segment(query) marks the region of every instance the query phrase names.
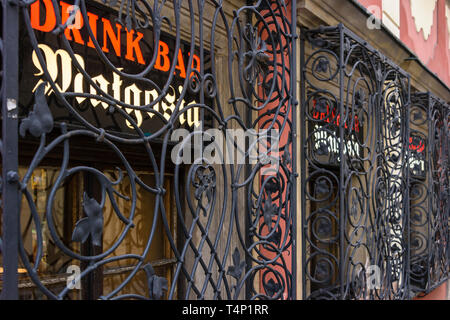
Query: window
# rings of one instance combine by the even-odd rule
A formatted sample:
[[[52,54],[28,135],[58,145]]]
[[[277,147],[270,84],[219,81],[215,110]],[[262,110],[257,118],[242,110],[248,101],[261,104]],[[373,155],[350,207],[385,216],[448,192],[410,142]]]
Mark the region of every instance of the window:
[[[103,230],[100,240],[100,246],[94,246],[89,239],[83,243],[79,241],[73,241],[73,235],[79,221],[87,215],[82,203],[92,197],[98,202],[101,202],[101,187],[93,175],[82,171],[76,173],[67,178],[54,194],[52,210],[53,224],[46,213],[50,195],[60,172],[57,167],[39,167],[33,173],[28,186],[30,200],[23,197],[21,205],[21,215],[20,219],[23,245],[27,258],[33,266],[41,255],[37,273],[43,284],[50,290],[57,294],[66,287],[67,281],[72,275],[72,271],[80,267],[81,272],[88,266],[87,262],[72,258],[61,250],[52,234],[51,229],[55,231],[58,239],[72,252],[84,256],[97,255],[111,248],[120,241],[119,245],[105,259],[128,255],[143,256],[147,250],[142,265],[151,264],[156,274],[167,279],[170,287],[175,260],[160,217],[155,221],[154,211],[156,197],[137,184],[136,191],[137,196],[134,225],[120,242],[125,225],[118,217],[111,201],[107,198],[103,211]],[[137,264],[138,259],[121,259],[107,263],[82,279],[80,289],[69,290],[66,299],[96,299],[111,292],[125,281]],[[113,196],[118,210],[127,219],[132,211],[130,205],[131,189],[129,177],[124,175],[120,180],[119,171],[110,169],[102,171],[109,180],[120,182],[113,187],[116,192]],[[148,297],[148,282],[145,268],[141,267],[131,281],[120,290],[120,294],[137,294]],[[19,269],[20,279],[19,286],[21,299],[41,299],[45,297],[27,275],[25,267],[22,263]],[[167,191],[163,198],[168,227],[176,242],[176,223],[173,215],[171,178],[166,176],[165,188]],[[154,173],[140,170],[137,175],[140,180],[150,186],[154,183]],[[32,215],[29,204],[35,207],[42,233],[40,234]],[[26,174],[26,167],[21,167],[19,172],[22,177]],[[147,248],[153,226],[154,230],[150,247]],[[42,240],[42,252],[39,254],[39,244]]]
[[[302,151],[306,158],[302,163],[302,188],[304,299],[400,299],[406,297],[408,245],[406,236],[408,216],[408,162],[406,109],[409,99],[409,78],[405,72],[383,57],[365,41],[341,25],[302,31],[301,46]],[[372,275],[370,271],[376,271],[376,280],[373,285],[365,281]]]

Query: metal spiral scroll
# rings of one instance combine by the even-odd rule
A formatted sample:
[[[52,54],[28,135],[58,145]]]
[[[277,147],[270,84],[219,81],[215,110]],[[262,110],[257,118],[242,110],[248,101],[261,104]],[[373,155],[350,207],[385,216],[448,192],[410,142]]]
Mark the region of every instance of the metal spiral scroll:
[[[52,78],[30,22],[30,6],[36,1],[22,1],[21,7],[26,33],[43,69],[42,83],[35,92],[34,103],[20,124],[20,133],[24,138],[33,136],[39,139],[39,146],[24,176],[20,176],[19,189],[29,208],[37,235],[37,251],[35,261],[30,261],[21,237],[19,241],[20,256],[31,280],[47,298],[65,299],[70,289],[54,292],[43,283],[38,271],[43,257],[42,225],[28,186],[32,173],[50,153],[57,149],[63,152],[59,172],[46,200],[45,215],[51,238],[63,255],[88,265],[81,273],[82,279],[111,262],[127,259],[135,261],[134,266],[124,281],[110,292],[104,292],[100,299],[145,299],[176,298],[177,284],[185,281],[184,298],[219,299],[259,298],[264,299],[291,299],[294,295],[292,262],[295,257],[293,248],[294,194],[294,93],[295,73],[291,71],[294,56],[295,24],[291,22],[291,12],[295,12],[295,3],[281,0],[255,0],[235,10],[231,19],[224,8],[225,1],[185,0],[163,1],[106,1],[105,5],[119,9],[117,21],[129,30],[152,30],[154,44],[159,42],[162,30],[170,30],[175,37],[175,53],[181,44],[181,20],[189,22],[190,57],[182,92],[170,117],[166,118],[152,107],[169,96],[177,58],[172,62],[167,81],[159,86],[148,78],[155,66],[156,51],[139,73],[130,73],[106,55],[95,38],[89,24],[85,25],[93,42],[99,60],[107,71],[157,90],[159,96],[148,105],[127,105],[104,90],[81,65],[64,33],[68,23],[63,25],[57,1],[52,0],[56,13],[57,26],[52,33],[61,36],[61,47],[70,55],[72,66],[97,93],[63,92]],[[205,117],[209,116],[225,136],[226,130],[231,128],[254,129],[258,138],[264,132],[276,129],[280,132],[279,170],[268,177],[261,173],[272,151],[270,143],[266,142],[266,152],[254,165],[212,164],[202,155],[186,168],[181,164],[175,165],[173,171],[176,218],[181,231],[181,241],[176,241],[168,223],[168,213],[164,204],[166,164],[170,159],[169,141],[177,120],[194,107],[200,108]],[[56,190],[78,172],[89,172],[101,186],[101,199],[93,199],[85,192],[82,201],[86,217],[78,221],[73,231],[72,240],[76,242],[90,241],[97,246],[105,233],[103,217],[104,203],[111,203],[116,218],[122,222],[122,229],[115,242],[96,255],[82,255],[62,241],[58,233],[54,211]],[[155,228],[151,230],[142,253],[111,256],[135,227],[136,200],[146,195],[155,197],[153,226],[161,224],[176,262],[172,282],[156,274],[151,265],[143,263],[151,251]],[[120,163],[113,178],[95,167],[69,165],[72,156],[71,143],[78,138],[93,141],[111,150]],[[126,121],[133,128],[134,136],[120,135],[87,120],[73,102],[76,97],[100,101],[106,104],[109,112]],[[148,185],[141,180],[121,149],[120,145],[132,145],[144,151],[148,161],[148,169],[155,174],[154,185]],[[47,99],[48,87],[59,103],[80,126],[75,129],[53,118]],[[148,284],[148,295],[122,294],[121,290],[139,273],[146,273]],[[153,113],[161,122],[161,128],[149,136],[139,129],[138,112]],[[216,33],[220,28],[226,32],[227,59],[225,67],[216,65]],[[191,68],[197,38],[201,60],[210,58],[211,64],[208,70],[203,66],[198,70]],[[197,94],[200,101],[195,105],[182,107],[181,102],[187,93]],[[87,9],[89,1],[76,0],[84,20],[88,22]],[[117,190],[117,185],[126,179],[129,183],[129,194],[123,194]],[[121,212],[117,204],[118,199],[129,202],[130,211]],[[190,138],[207,133],[201,126],[191,129]],[[211,24],[204,23],[206,12],[212,13]],[[239,150],[249,161],[252,150]],[[226,76],[217,74],[218,67],[229,72]],[[161,145],[161,150],[155,155],[155,145]],[[137,188],[146,192],[138,195]]]
[[[406,165],[407,155],[406,142],[408,123],[404,121],[409,100],[409,78],[405,73],[365,42],[341,25],[335,27],[323,27],[313,30],[302,30],[302,120],[307,126],[302,133],[302,145],[306,158],[302,167],[303,237],[304,245],[303,256],[305,299],[402,299],[406,293],[407,241],[403,236],[409,211],[406,206],[408,185]],[[381,273],[381,282],[376,289],[368,287],[367,277],[375,265]]]

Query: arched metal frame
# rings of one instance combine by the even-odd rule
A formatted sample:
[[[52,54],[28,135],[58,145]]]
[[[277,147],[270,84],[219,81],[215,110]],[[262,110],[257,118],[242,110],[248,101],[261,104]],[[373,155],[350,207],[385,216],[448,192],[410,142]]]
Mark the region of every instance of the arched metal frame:
[[[80,64],[64,33],[67,23],[62,25],[58,2],[52,0],[56,15],[56,27],[52,32],[61,36],[61,47],[70,54],[72,66],[97,93],[62,92],[50,74],[30,23],[30,6],[36,1],[2,1],[2,130],[3,182],[2,186],[3,228],[1,248],[4,268],[2,298],[15,300],[18,296],[18,280],[16,272],[20,259],[34,285],[49,299],[66,299],[69,288],[55,293],[43,283],[38,272],[42,258],[42,228],[27,186],[32,173],[52,150],[61,145],[63,151],[59,173],[48,197],[45,213],[52,239],[63,254],[86,264],[81,273],[82,280],[109,262],[133,258],[136,262],[126,279],[112,291],[101,294],[100,299],[158,299],[165,295],[174,300],[177,283],[184,282],[183,298],[212,299],[290,299],[295,298],[295,197],[295,140],[295,84],[296,46],[295,1],[273,0],[249,1],[234,11],[232,19],[225,14],[226,1],[204,0],[119,1],[118,22],[129,30],[152,30],[154,43],[158,42],[163,27],[169,27],[175,38],[175,53],[180,48],[182,7],[188,10],[191,46],[186,78],[181,95],[169,119],[165,118],[152,107],[167,96],[177,62],[177,57],[172,61],[167,82],[161,87],[146,78],[154,69],[157,49],[141,73],[130,74],[113,63],[101,49],[89,25],[85,24],[100,60],[108,70],[124,79],[139,81],[158,91],[159,97],[147,105],[127,105],[104,90]],[[227,164],[222,154],[223,164],[212,164],[202,154],[188,167],[175,163],[173,171],[176,216],[181,238],[176,242],[167,222],[167,214],[163,200],[167,166],[171,153],[170,138],[178,118],[185,115],[194,106],[214,120],[224,137],[228,129],[252,130],[262,148],[256,162],[249,162],[254,145],[240,151],[235,143],[227,146],[245,155],[246,164]],[[94,255],[83,255],[63,243],[56,230],[52,207],[57,188],[76,172],[88,172],[100,183],[101,201],[84,194],[83,207],[86,217],[78,221],[74,231],[73,241],[91,241],[93,246],[99,244],[103,233],[103,207],[108,200],[113,205],[116,216],[123,224],[123,230],[114,245]],[[164,233],[176,262],[172,285],[156,274],[151,265],[143,263],[152,245],[153,228],[143,253],[109,257],[133,228],[138,186],[155,197],[153,226],[159,220],[164,227]],[[48,105],[43,83],[36,91],[33,108],[24,119],[18,119],[19,19],[21,14],[32,47],[43,69],[42,80],[48,83],[57,99],[82,126],[77,128],[55,121]],[[102,171],[88,165],[70,167],[71,143],[77,137],[94,141],[112,150],[121,162],[118,181],[111,181]],[[72,103],[75,96],[107,103],[110,112],[133,126],[134,137],[124,137],[87,121]],[[20,199],[26,199],[37,231],[38,246],[36,260],[30,262],[19,231]],[[148,158],[149,170],[155,174],[155,185],[148,185],[141,181],[119,145],[139,146]],[[24,177],[18,174],[18,133],[25,137],[33,136],[39,138],[39,145]],[[139,112],[153,112],[162,120],[161,129],[149,136],[141,130],[130,109]],[[275,156],[279,163],[278,171],[269,175],[262,175],[268,157],[274,157],[271,143],[261,138],[269,130],[278,130],[280,138],[278,151]],[[220,26],[226,35],[226,74],[217,74],[215,33]],[[147,274],[148,295],[120,294],[121,290],[138,272]],[[192,68],[192,60],[196,48],[203,63],[207,50],[211,63],[209,70],[202,64],[198,70]],[[129,178],[131,191],[129,195],[119,195],[114,186],[125,177]],[[199,104],[184,107],[181,103],[188,91],[199,95]],[[121,212],[114,204],[118,195],[130,202],[130,212]],[[88,20],[85,0],[75,0],[84,21]],[[201,125],[189,133],[190,137],[209,133]],[[204,23],[204,15],[213,12],[212,25]],[[108,1],[105,5],[116,6],[118,1]],[[229,90],[222,90],[222,82],[227,82]],[[161,146],[157,157],[154,152],[155,146]],[[170,11],[170,17],[161,13]]]

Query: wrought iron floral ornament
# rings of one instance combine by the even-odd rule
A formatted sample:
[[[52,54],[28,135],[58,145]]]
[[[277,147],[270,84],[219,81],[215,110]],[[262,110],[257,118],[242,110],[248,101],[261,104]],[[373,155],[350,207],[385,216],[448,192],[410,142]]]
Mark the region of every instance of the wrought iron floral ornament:
[[[267,52],[268,50],[266,42],[261,38],[257,29],[252,24],[247,24],[245,28],[245,39],[249,46],[249,51],[244,54],[244,56],[248,62],[246,64],[244,71],[245,80],[249,83],[255,84],[255,82],[259,75],[265,75],[268,71],[267,69],[270,63],[270,58]]]
[[[147,276],[147,281],[150,299],[160,300],[163,296],[165,294],[163,293],[168,291],[168,283],[167,279],[164,278],[156,275],[154,270],[152,266],[149,264],[145,264],[142,268],[145,272]]]
[[[207,212],[211,205],[214,197],[216,186],[216,178],[215,173],[213,168],[209,166],[198,166],[195,175],[193,175],[193,185],[195,189],[195,197],[199,202],[199,204],[203,212],[204,216],[206,216]],[[206,207],[201,203],[204,194],[207,200],[207,204]]]
[[[264,218],[264,222],[266,225],[270,233],[272,230],[272,220],[273,216],[277,214],[278,210],[279,209],[277,205],[273,203],[272,198],[272,193],[269,192],[264,203],[263,214]]]
[[[87,217],[84,218],[78,221],[73,232],[72,239],[74,241],[80,242],[84,243],[90,235],[92,240],[93,245],[97,246],[101,246],[102,237],[103,229],[103,209],[97,201],[93,198],[88,197],[86,191],[83,195],[83,207]]]
[[[46,100],[45,93],[45,88],[47,85],[47,83],[43,82],[37,88],[35,92],[35,103],[27,118],[24,119],[21,124],[19,130],[21,136],[24,137],[28,130],[33,136],[38,137],[45,133],[50,133],[53,128],[53,118]]]
[[[267,282],[263,282],[264,289],[268,296],[272,297],[281,290],[282,286],[277,282],[275,282],[271,277]]]
[[[241,261],[240,253],[238,249],[236,247],[235,249],[232,256],[233,264],[228,267],[228,269],[227,274],[239,281],[241,277],[246,265],[245,261]]]

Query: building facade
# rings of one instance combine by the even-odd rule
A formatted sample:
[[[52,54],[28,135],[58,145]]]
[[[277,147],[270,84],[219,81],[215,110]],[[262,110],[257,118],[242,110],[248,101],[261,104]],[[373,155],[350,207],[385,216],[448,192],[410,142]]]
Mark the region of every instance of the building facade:
[[[449,267],[449,166],[450,4],[443,0],[430,1],[406,0],[393,1],[305,0],[156,1],[15,0],[2,2],[1,57],[2,134],[1,257],[1,298],[6,299],[339,299],[372,300],[446,298]]]

